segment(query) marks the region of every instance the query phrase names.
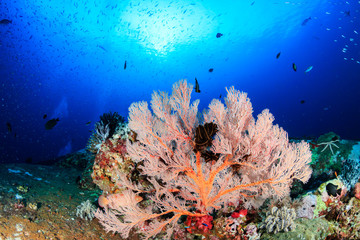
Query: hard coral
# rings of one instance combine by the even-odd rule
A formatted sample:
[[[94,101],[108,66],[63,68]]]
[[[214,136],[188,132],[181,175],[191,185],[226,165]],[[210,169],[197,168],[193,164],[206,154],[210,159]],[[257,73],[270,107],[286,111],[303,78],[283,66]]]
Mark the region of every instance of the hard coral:
[[[131,160],[127,154],[126,147],[126,141],[123,139],[107,139],[101,147],[98,154],[96,155],[95,160],[93,167],[93,172],[91,175],[94,183],[102,190],[107,194],[110,193],[114,193],[118,192],[122,190],[122,185],[118,184],[117,180],[119,172],[121,172],[125,174],[129,174],[134,168],[134,164]]]

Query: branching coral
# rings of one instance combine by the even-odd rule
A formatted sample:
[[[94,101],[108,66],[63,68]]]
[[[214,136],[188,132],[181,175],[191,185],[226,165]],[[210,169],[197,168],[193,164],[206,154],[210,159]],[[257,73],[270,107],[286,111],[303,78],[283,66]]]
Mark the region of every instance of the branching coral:
[[[129,128],[136,133],[136,141],[127,141],[127,150],[131,159],[141,166],[141,174],[146,177],[152,188],[145,188],[140,184],[133,182],[125,175],[118,172],[114,183],[124,185],[129,189],[122,192],[121,204],[113,202],[105,212],[97,211],[96,216],[108,231],[119,232],[124,238],[128,238],[131,228],[143,233],[146,239],[165,231],[164,239],[169,239],[180,217],[184,215],[196,219],[209,218],[211,213],[230,203],[237,204],[242,201],[248,206],[256,207],[269,197],[280,198],[288,195],[291,182],[295,179],[305,182],[309,179],[311,172],[308,164],[311,160],[311,154],[307,143],[289,143],[287,134],[282,128],[272,124],[275,118],[265,109],[256,120],[252,117],[252,106],[246,94],[231,88],[227,90],[226,106],[218,100],[213,100],[208,109],[203,116],[204,122],[200,122],[198,116],[198,100],[190,104],[190,98],[193,87],[185,81],[180,81],[173,86],[173,92],[170,97],[164,92],[154,92],[151,103],[152,113],[148,107],[148,103],[144,102],[133,103],[129,109]],[[140,193],[147,198],[153,205],[145,208],[135,200]],[[123,221],[119,220],[118,216],[123,216]],[[208,155],[212,158],[207,161]]]

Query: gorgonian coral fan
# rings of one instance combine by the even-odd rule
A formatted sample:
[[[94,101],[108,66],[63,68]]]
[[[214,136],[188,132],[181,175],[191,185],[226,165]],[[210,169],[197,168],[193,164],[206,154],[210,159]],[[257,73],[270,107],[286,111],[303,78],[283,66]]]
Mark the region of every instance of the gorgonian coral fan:
[[[169,239],[181,216],[185,215],[190,219],[206,219],[206,225],[201,225],[204,234],[210,234],[212,218],[210,214],[225,205],[244,202],[247,207],[257,207],[266,199],[270,197],[280,198],[288,195],[293,178],[306,182],[312,173],[309,164],[312,158],[307,142],[289,143],[287,133],[281,128],[273,124],[274,117],[265,109],[255,121],[252,115],[252,106],[246,94],[232,88],[228,89],[224,104],[215,98],[203,114],[203,123],[198,118],[198,99],[191,104],[190,99],[193,86],[185,81],[179,81],[173,85],[173,91],[171,96],[164,92],[153,92],[150,111],[147,101],[134,103],[129,107],[129,128],[136,133],[136,141],[127,141],[127,151],[130,158],[140,166],[142,176],[146,176],[151,188],[144,187],[119,171],[112,175],[116,183],[128,188],[122,192],[121,199],[108,196],[108,204],[104,211],[98,210],[96,215],[107,231],[119,232],[124,238],[128,237],[131,230],[137,230],[147,239],[160,233],[164,233],[163,239]],[[149,204],[142,204],[140,194]]]

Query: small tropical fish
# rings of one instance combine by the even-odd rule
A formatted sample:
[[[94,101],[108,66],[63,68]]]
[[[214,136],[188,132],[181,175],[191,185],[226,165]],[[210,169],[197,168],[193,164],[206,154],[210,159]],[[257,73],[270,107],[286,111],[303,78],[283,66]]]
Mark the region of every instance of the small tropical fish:
[[[12,23],[12,20],[6,19],[2,19],[1,21],[0,19],[0,24],[6,25]]]
[[[222,95],[220,94],[219,98],[221,99]]]
[[[310,72],[313,68],[313,66],[309,66],[305,71],[305,73],[306,73]]]
[[[87,125],[91,124],[91,121],[90,121],[85,124]]]
[[[276,56],[276,60],[277,59],[280,57],[281,53],[280,51]]]
[[[344,12],[345,16],[349,16],[350,18],[350,11],[351,10],[347,11]]]
[[[124,66],[124,71],[126,69],[127,65],[127,61],[125,61]]]
[[[49,120],[48,120],[45,125],[45,129],[47,130],[51,130],[52,128],[56,126],[56,125],[59,120],[59,118],[54,119],[56,118]]]
[[[196,93],[200,93],[199,83],[198,82],[197,78],[195,78],[195,91]]]
[[[44,114],[43,117],[43,119],[46,119],[47,118],[47,114]]]
[[[310,16],[309,18],[305,19],[302,23],[301,25],[304,26],[308,23],[309,20],[310,22],[311,18]]]
[[[211,68],[207,71],[212,72],[213,72],[213,70],[215,69]]]
[[[301,100],[300,103],[303,104],[305,103],[305,100]]]
[[[12,127],[10,123],[8,122],[6,123],[8,131],[10,134],[12,131]]]
[[[217,33],[216,36],[216,38],[219,38],[223,36],[223,34],[221,33]]]
[[[341,188],[338,188],[338,186],[331,183],[330,183],[326,185],[326,189],[328,194],[332,196],[337,196],[341,194]]]
[[[295,72],[297,71],[297,67],[295,63],[294,64],[293,62],[292,67]]]
[[[251,6],[253,6],[255,2],[255,1],[251,3]]]

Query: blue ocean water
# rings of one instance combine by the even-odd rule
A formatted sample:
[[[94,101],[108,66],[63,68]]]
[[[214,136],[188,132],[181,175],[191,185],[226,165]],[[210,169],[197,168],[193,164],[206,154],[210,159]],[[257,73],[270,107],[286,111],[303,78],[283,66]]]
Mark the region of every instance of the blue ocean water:
[[[0,162],[23,162],[30,159],[35,162],[52,159],[64,154],[84,148],[96,121],[105,112],[117,112],[126,117],[129,105],[133,102],[143,100],[149,101],[153,90],[171,91],[172,84],[180,79],[186,79],[194,84],[197,78],[201,93],[192,92],[193,99],[200,99],[200,109],[206,108],[212,99],[226,96],[225,87],[231,86],[248,93],[254,108],[254,116],[267,107],[274,115],[277,123],[287,131],[290,137],[317,137],[322,134],[333,131],[345,139],[360,140],[360,1],[284,0],[163,1],[141,0],[123,1],[105,0],[101,1],[85,0],[76,1],[62,0],[2,0],[0,7]],[[46,121],[59,117],[59,122],[50,130],[45,129]]]

